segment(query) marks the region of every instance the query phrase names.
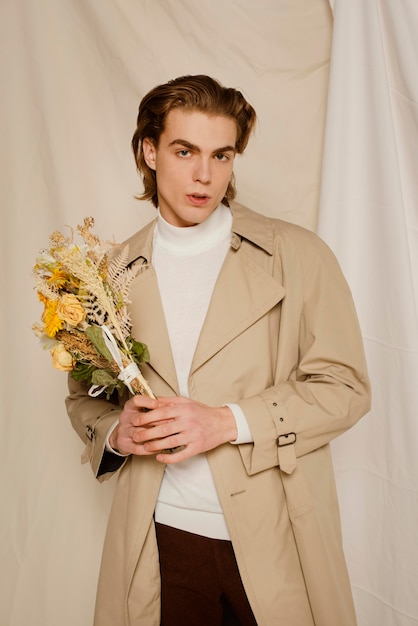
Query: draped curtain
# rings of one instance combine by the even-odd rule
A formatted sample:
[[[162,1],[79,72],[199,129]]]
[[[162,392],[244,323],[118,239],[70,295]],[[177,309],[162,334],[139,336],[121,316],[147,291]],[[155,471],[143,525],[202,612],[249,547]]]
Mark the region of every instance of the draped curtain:
[[[373,391],[373,410],[357,426],[332,445],[339,490],[346,550],[360,626],[411,626],[418,623],[418,543],[416,539],[418,519],[418,384],[418,188],[417,177],[418,155],[418,5],[415,0],[335,0],[333,35],[318,232],[336,252],[353,292],[363,332]]]
[[[101,548],[114,487],[113,481],[99,486],[87,466],[80,463],[83,446],[71,428],[65,412],[66,376],[51,367],[49,353],[41,351],[31,329],[41,312],[30,273],[39,249],[48,246],[49,233],[79,224],[85,215],[93,215],[99,236],[121,241],[155,215],[155,208],[134,198],[142,190],[129,147],[139,101],[152,86],[183,74],[205,73],[241,90],[256,109],[260,120],[246,153],[236,161],[238,200],[261,212],[318,230],[338,256],[352,288],[364,334],[374,390],[374,407],[371,414],[333,444],[346,550],[360,626],[408,626],[418,623],[416,542],[417,502],[416,420],[417,324],[416,222],[417,82],[415,67],[418,27],[416,0],[336,0],[331,5],[323,0],[0,0],[0,108],[1,260],[1,389],[0,626],[67,626],[91,624]]]

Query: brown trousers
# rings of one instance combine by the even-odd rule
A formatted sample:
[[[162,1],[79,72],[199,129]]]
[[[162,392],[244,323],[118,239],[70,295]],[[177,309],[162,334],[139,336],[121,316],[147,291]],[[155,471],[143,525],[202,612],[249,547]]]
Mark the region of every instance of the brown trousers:
[[[157,523],[156,528],[160,559],[161,581],[161,626],[257,626],[242,584],[231,542],[203,537]]]

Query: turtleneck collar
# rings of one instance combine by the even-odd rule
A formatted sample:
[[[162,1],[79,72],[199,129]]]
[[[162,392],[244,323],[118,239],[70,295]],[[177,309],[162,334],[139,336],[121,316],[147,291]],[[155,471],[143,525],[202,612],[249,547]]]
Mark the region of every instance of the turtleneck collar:
[[[158,208],[157,222],[154,234],[154,243],[164,249],[172,253],[184,255],[192,255],[202,252],[215,246],[227,237],[231,238],[232,216],[230,209],[221,203],[209,216],[206,220],[201,223],[194,226],[186,227],[177,227],[170,224],[163,218]]]

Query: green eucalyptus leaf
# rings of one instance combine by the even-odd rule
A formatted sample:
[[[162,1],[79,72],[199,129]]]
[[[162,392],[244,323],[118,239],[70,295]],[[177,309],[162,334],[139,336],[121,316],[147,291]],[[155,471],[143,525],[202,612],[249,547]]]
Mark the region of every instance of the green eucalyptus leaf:
[[[93,373],[91,380],[92,384],[105,387],[112,387],[112,390],[117,384],[117,380],[108,370],[102,369],[96,369]]]
[[[89,364],[85,363],[77,362],[74,368],[71,372],[72,378],[77,381],[85,381],[90,382],[92,375],[96,368],[94,365]]]
[[[133,339],[132,340],[132,355],[136,363],[138,364],[142,362],[149,362],[150,357],[147,345],[139,342]]]
[[[109,362],[113,361],[112,355],[107,347],[104,339],[102,330],[100,326],[93,325],[86,328],[85,333],[90,341],[92,342],[98,353],[105,357]]]

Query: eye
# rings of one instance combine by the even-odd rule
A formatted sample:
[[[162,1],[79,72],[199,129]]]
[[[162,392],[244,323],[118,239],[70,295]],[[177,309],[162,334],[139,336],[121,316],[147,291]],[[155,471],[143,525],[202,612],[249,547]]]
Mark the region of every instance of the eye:
[[[190,156],[191,154],[190,150],[186,149],[182,149],[177,152],[177,155],[181,157],[181,158],[185,158]]]
[[[228,154],[224,153],[219,153],[215,155],[215,159],[219,161],[226,161],[230,160],[230,156]]]

